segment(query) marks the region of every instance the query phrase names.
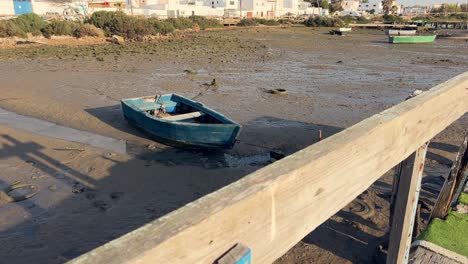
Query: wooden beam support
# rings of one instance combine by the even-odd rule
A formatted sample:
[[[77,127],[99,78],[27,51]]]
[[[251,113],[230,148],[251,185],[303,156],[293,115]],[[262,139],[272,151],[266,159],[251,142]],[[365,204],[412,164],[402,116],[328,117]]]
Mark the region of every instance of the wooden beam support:
[[[401,170],[394,210],[393,219],[391,226],[389,248],[387,258],[387,264],[404,264],[408,262],[409,251],[411,244],[413,228],[415,216],[417,210],[422,177],[427,148],[427,142],[401,164]]]
[[[452,208],[456,207],[456,205],[466,182],[468,177],[468,135],[466,135],[463,142],[462,146],[465,150],[465,151],[461,159],[460,169],[458,173],[454,188],[455,193],[454,194],[451,198],[451,206]]]
[[[437,86],[429,91],[369,118],[343,131],[282,159],[243,178],[213,193],[207,195],[175,211],[71,261],[72,264],[102,263],[212,263],[238,242],[248,245],[251,250],[252,263],[271,263],[286,252],[305,236],[353,200],[384,174],[427,142],[468,111],[468,72]]]
[[[467,161],[468,157],[467,148],[467,138],[465,137],[464,141],[460,147],[449,174],[445,180],[436,202],[432,211],[430,219],[437,218],[444,219],[447,215],[454,196],[459,184],[458,181],[461,181],[467,168]]]

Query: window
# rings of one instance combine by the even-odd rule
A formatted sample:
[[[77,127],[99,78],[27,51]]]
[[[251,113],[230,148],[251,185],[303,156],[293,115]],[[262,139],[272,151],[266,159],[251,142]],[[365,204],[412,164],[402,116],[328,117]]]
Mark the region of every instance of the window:
[[[236,3],[234,1],[230,1],[230,5],[234,5]]]

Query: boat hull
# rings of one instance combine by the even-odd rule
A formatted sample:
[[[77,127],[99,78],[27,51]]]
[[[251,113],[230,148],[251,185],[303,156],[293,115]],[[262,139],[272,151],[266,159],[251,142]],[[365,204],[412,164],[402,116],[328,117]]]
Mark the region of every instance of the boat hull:
[[[410,43],[408,44],[415,43],[430,43],[435,41],[436,37],[435,35],[432,36],[390,36],[389,38],[389,42],[395,44],[399,44]]]
[[[145,132],[148,136],[156,141],[164,144],[181,148],[194,149],[229,149],[233,147],[240,130],[240,125],[236,123],[226,124],[215,124],[176,122],[170,122],[150,117],[146,112],[134,108],[122,101],[122,109],[124,117],[129,124]],[[209,112],[213,110],[204,107],[202,104],[196,103],[200,110]],[[220,113],[215,114],[222,116]]]

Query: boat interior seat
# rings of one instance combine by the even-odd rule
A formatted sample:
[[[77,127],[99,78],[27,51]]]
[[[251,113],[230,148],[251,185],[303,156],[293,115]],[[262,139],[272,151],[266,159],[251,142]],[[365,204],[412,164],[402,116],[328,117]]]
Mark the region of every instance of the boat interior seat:
[[[161,118],[168,121],[178,121],[190,119],[199,117],[205,115],[205,113],[198,111],[196,112],[192,112],[183,114],[175,115],[165,117]]]
[[[132,104],[142,111],[147,111],[152,110],[159,109],[161,105],[160,103],[153,102],[135,101],[137,102],[132,102]],[[167,112],[171,112],[174,111],[177,104],[176,102],[168,102],[164,104]]]

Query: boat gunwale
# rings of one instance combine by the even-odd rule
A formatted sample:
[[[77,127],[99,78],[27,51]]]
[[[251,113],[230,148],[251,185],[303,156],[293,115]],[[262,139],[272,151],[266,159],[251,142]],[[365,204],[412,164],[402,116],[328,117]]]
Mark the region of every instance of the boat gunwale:
[[[168,94],[164,94],[159,96],[170,96],[168,95],[179,97],[192,103],[199,106],[204,110],[208,110],[209,112],[208,114],[219,120],[224,118],[228,123],[215,124],[207,123],[193,123],[178,121],[174,121],[166,120],[149,115],[146,111],[139,108],[133,105],[128,103],[128,101],[145,98],[153,97],[153,95],[130,98],[121,99],[121,103],[132,109],[136,112],[143,114],[147,117],[158,122],[166,123],[172,125],[188,126],[199,127],[218,127],[222,126],[227,128],[230,127],[240,127],[242,126],[238,123],[218,112],[210,108],[203,104],[180,95],[173,93]],[[217,115],[219,116],[213,116],[213,114]],[[155,99],[157,95],[154,95]]]
[[[389,42],[393,44],[415,44],[428,43],[432,43],[437,39],[437,35],[412,35],[414,36],[408,35],[389,35],[388,38],[389,38]],[[415,41],[399,42],[401,41],[405,41],[405,39],[408,40],[412,38],[423,38],[421,37],[426,37],[424,38],[428,40],[426,41]],[[394,42],[395,39],[400,39],[400,41]]]

